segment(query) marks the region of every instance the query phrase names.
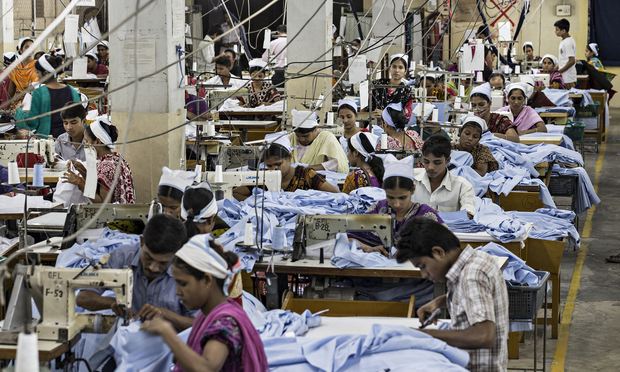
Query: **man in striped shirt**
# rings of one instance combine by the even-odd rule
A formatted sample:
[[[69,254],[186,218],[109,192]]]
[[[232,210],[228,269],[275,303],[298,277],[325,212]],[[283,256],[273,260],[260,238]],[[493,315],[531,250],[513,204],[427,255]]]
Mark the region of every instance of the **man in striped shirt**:
[[[500,268],[492,257],[486,253],[475,250],[469,246],[462,250],[459,240],[444,226],[432,220],[423,218],[414,218],[401,228],[400,238],[397,244],[397,260],[401,262],[410,261],[421,270],[422,277],[436,282],[447,283],[447,294],[436,298],[418,309],[417,314],[422,322],[436,309],[446,307],[450,315],[451,325],[450,330],[422,330],[434,337],[440,339],[453,346],[468,350],[470,355],[469,369],[473,371],[505,371],[507,367],[507,339],[509,326],[507,289]]]

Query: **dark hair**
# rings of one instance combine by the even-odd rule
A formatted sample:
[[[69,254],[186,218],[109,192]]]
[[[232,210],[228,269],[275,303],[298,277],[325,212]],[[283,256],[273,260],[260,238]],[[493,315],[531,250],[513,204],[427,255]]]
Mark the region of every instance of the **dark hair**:
[[[400,130],[402,130],[405,128],[409,121],[403,112],[392,108],[387,106],[387,110],[389,115],[392,119],[396,128]]]
[[[107,123],[101,122],[100,123],[103,129],[107,132],[111,139],[114,144],[117,141],[118,137],[118,132],[116,126],[112,125],[108,125]],[[92,130],[88,124],[86,127],[85,125],[85,131],[88,135],[90,137],[93,139],[97,138],[92,131]]]
[[[486,95],[481,93],[474,93],[470,95],[470,100],[471,102],[471,98],[476,97],[482,98],[489,103],[491,103],[491,102],[490,98]]]
[[[174,253],[180,249],[187,240],[187,234],[185,228],[180,220],[171,216],[164,214],[157,214],[148,221],[143,232],[143,242],[150,251],[156,254],[163,254]]]
[[[513,87],[508,93],[506,97],[508,100],[508,97],[510,97],[513,91],[517,90],[520,91],[522,96],[527,100],[527,98],[524,91],[520,88],[516,87]]]
[[[76,105],[76,102],[67,102],[64,106],[63,110],[60,114],[63,120],[75,118],[79,118],[83,121],[85,119],[87,114],[86,110],[81,103]]]
[[[279,25],[276,29],[277,32],[280,33],[286,33],[287,31],[287,26],[283,24],[281,25]]]
[[[174,266],[192,276],[198,280],[201,280],[205,278],[205,273],[191,266],[186,262],[182,259],[178,257],[174,257],[173,262]],[[228,251],[222,251],[214,246],[215,247],[210,247],[219,254],[226,261],[229,270],[239,261],[238,257],[235,253]],[[225,279],[214,278],[214,279],[219,289],[223,289]]]
[[[567,32],[571,31],[570,30],[570,23],[567,19],[563,18],[554,23],[554,26],[558,28]]]
[[[210,27],[207,33],[209,35],[219,35],[223,33],[222,29],[219,25],[215,25],[211,27]]]
[[[193,220],[196,214],[206,207],[213,199],[214,195],[212,191],[205,188],[189,188],[183,193],[182,200],[182,206],[188,213],[187,219],[185,222],[185,227],[187,232],[188,238],[190,238],[200,233],[196,224]]]
[[[526,48],[528,48],[528,47],[532,49],[533,51],[533,46],[528,44],[524,44],[522,48],[525,53]]]
[[[45,57],[48,63],[55,69],[56,69],[62,64],[62,60],[59,57],[55,56],[45,55]],[[35,68],[43,75],[51,74],[39,64],[38,59],[35,63]]]
[[[415,187],[413,180],[402,176],[392,176],[383,180],[382,188],[385,190],[403,189],[413,191]]]
[[[214,63],[217,65],[221,65],[228,68],[229,69],[232,67],[232,63],[229,58],[223,55],[220,55],[214,59]]]
[[[370,167],[372,171],[379,181],[379,182],[383,182],[384,171],[385,171],[382,159],[372,154],[375,150],[369,140],[365,135],[361,134],[360,136],[360,141],[365,151],[369,153],[371,158],[366,162]],[[357,151],[353,146],[350,138],[347,140],[349,151]]]
[[[293,131],[297,134],[307,134],[314,131],[316,128],[317,127],[314,127],[310,128],[297,128]]]
[[[406,222],[399,231],[400,237],[396,243],[397,250],[396,259],[400,264],[414,258],[427,256],[432,257],[432,248],[436,246],[442,248],[445,252],[460,248],[460,243],[457,237],[445,226],[431,219],[423,217],[414,217]]]
[[[234,59],[238,58],[237,57],[237,53],[232,49],[228,48],[224,50],[224,53],[228,52],[232,54]]]
[[[496,56],[498,55],[498,51],[496,47],[491,45],[486,45],[485,48],[485,57],[490,53]]]
[[[44,54],[46,53],[42,51],[39,51],[34,54],[33,59],[37,60]]]
[[[183,196],[183,192],[180,190],[176,188],[166,185],[162,185],[158,186],[158,191],[157,195],[161,197],[161,196],[165,197],[169,197],[175,200],[180,201],[181,201]]]
[[[339,114],[341,109],[348,109],[354,113],[356,116],[357,114],[357,110],[353,107],[350,105],[346,104],[342,104],[338,109],[338,111],[337,113]]]
[[[478,35],[482,33],[486,34],[484,35],[486,36],[488,32],[489,28],[487,25],[480,25],[477,30],[476,35]]]
[[[277,143],[272,143],[265,149],[262,160],[263,162],[267,159],[274,157],[280,159],[290,159],[292,153],[288,149],[281,145]]]
[[[494,72],[490,74],[488,80],[486,81],[490,81],[493,77],[501,77],[504,84],[505,84],[505,77],[503,73],[499,72]]]
[[[436,157],[440,157],[449,158],[451,153],[451,147],[450,140],[445,137],[437,134],[433,135],[426,140],[422,148],[422,154],[424,155],[431,154]]]

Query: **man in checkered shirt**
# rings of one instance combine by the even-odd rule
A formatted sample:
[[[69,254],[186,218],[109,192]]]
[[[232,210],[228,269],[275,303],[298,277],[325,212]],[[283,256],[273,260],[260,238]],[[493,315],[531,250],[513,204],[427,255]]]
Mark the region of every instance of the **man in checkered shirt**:
[[[450,330],[422,330],[425,332],[453,346],[468,350],[470,355],[469,369],[473,371],[505,371],[507,367],[507,339],[509,326],[508,313],[508,294],[501,270],[492,256],[469,247],[462,249],[456,236],[443,225],[426,218],[414,218],[401,228],[399,241],[397,243],[397,260],[401,262],[410,261],[421,270],[422,277],[437,282],[445,282],[447,286],[447,294],[436,298],[418,309],[417,314],[422,322],[437,308],[447,307],[451,320]]]

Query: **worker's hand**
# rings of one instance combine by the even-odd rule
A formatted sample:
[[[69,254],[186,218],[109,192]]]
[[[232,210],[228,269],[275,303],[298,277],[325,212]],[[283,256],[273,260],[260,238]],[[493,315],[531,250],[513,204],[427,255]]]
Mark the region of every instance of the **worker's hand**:
[[[361,245],[360,247],[364,252],[369,253],[373,252],[377,252],[387,257],[390,255],[388,253],[384,246],[381,245],[375,246]]]
[[[145,304],[140,310],[136,316],[142,320],[150,320],[157,317],[162,317],[164,316],[164,312],[159,308],[155,306],[149,304]]]
[[[435,299],[420,307],[417,311],[417,315],[421,324],[422,323],[426,320],[427,317],[431,315],[433,311],[440,307],[438,301],[438,299]],[[435,320],[432,324],[436,324],[437,320]]]
[[[374,118],[381,118],[382,116],[382,110],[376,109],[371,112],[370,116]]]
[[[144,321],[140,329],[155,334],[161,335],[167,332],[172,332],[170,333],[177,334],[173,327],[171,323],[161,317],[157,317],[150,320]]]
[[[126,318],[131,318],[132,314],[131,309],[129,309],[125,306],[115,301],[115,302],[112,303],[110,307],[114,314],[120,317]]]
[[[74,173],[69,171],[64,173],[63,178],[67,183],[70,183],[76,185],[79,189],[83,191],[84,189],[85,181],[83,177]]]
[[[87,171],[84,165],[80,162],[72,160],[69,160],[70,163],[81,176],[85,178],[87,174]]]
[[[29,134],[29,131],[25,129],[18,129],[16,133],[16,139],[24,139],[28,138]]]

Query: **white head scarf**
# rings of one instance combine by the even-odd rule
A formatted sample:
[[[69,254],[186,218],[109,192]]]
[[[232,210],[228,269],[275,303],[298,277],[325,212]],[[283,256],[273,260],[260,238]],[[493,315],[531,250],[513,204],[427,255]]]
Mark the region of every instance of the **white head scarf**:
[[[389,108],[399,111],[402,111],[403,107],[401,102],[397,102],[395,103],[390,103],[382,112],[382,118],[385,123],[390,126],[396,128],[394,121],[389,112],[388,109]]]
[[[249,68],[258,67],[264,70],[268,69],[267,68],[267,62],[266,62],[259,58],[257,58],[249,61]]]
[[[30,41],[34,42],[34,40],[32,38],[28,37],[23,37],[18,40],[18,52],[21,52],[23,45],[26,41]]]
[[[532,48],[533,49],[534,47],[532,42],[531,41],[527,41],[523,43],[522,49],[525,50],[526,47],[528,46]]]
[[[504,92],[507,98],[509,96],[511,91],[515,89],[521,90],[523,93],[526,99],[529,99],[533,89],[530,85],[522,82],[517,82],[519,83],[512,83],[507,85]]]
[[[551,54],[545,54],[541,59],[540,61],[541,67],[544,60],[544,59],[548,58],[553,62],[555,66],[557,66],[559,62],[556,56],[555,56]]]
[[[96,53],[97,52],[95,52],[91,50],[92,51],[87,52],[85,55],[86,57],[90,56],[91,57],[97,62],[99,62],[99,59]]]
[[[56,76],[57,74],[53,66],[48,62],[47,58],[49,55],[47,54],[43,54],[37,61],[40,66],[46,71],[49,73],[53,74],[53,76]]]
[[[361,155],[364,157],[365,162],[370,161],[374,153],[374,149],[376,148],[379,138],[372,133],[368,132],[358,132],[350,138],[351,144],[354,149]],[[370,143],[373,150],[369,152],[365,149],[362,143],[362,136],[366,137]]]
[[[109,49],[109,45],[108,41],[104,40],[102,40],[97,44],[97,48],[98,46],[102,46],[106,48],[107,49]]]
[[[338,101],[338,111],[344,106],[348,106],[353,109],[356,113],[358,112],[358,108],[357,104],[354,100],[350,99],[342,99]]]
[[[463,126],[464,125],[470,123],[474,123],[478,125],[481,129],[481,133],[484,133],[488,131],[488,127],[485,120],[481,118],[474,115],[469,115],[465,117],[464,117],[461,122]]]
[[[402,59],[405,61],[405,65],[407,68],[408,64],[408,55],[404,54],[395,54],[391,55],[389,61],[391,62],[389,63],[390,65],[397,59]]]
[[[291,113],[292,115],[293,128],[298,129],[302,128],[307,129],[314,128],[318,126],[318,117],[316,113],[311,111],[299,111],[293,109]]]
[[[490,102],[492,99],[492,89],[491,85],[488,82],[475,87],[471,90],[470,96],[470,100],[475,93],[481,94],[487,97]]]
[[[292,147],[288,133],[289,132],[283,131],[279,131],[281,132],[270,133],[265,135],[265,142],[268,144],[276,143],[282,146],[288,150],[290,152],[292,151]]]
[[[228,288],[236,272],[240,271],[241,267],[239,260],[230,270],[228,264],[224,258],[210,246],[210,242],[211,238],[210,234],[200,234],[194,236],[175,253],[175,256],[179,258],[192,267],[215,278],[225,280],[222,288],[224,295],[228,296]]]
[[[178,190],[184,192],[187,187],[192,185],[196,176],[195,172],[192,172],[180,170],[172,170],[167,167],[162,167],[162,174],[158,186],[168,186]]]
[[[98,139],[106,146],[111,149],[115,149],[114,143],[109,135],[102,126],[101,123],[104,123],[108,125],[112,125],[108,118],[105,116],[98,116],[89,126],[94,135]]]
[[[204,223],[208,219],[216,215],[218,211],[217,201],[216,200],[214,195],[209,204],[207,205],[201,210],[194,214],[192,221],[196,223]],[[186,191],[189,189],[205,189],[211,191],[210,185],[206,181],[201,183],[193,186],[189,186],[184,190]],[[183,220],[187,220],[189,215],[188,211],[185,209],[183,200],[185,196],[183,196],[181,203],[181,217]]]
[[[590,49],[594,54],[594,55],[598,57],[599,52],[598,49],[598,44],[596,43],[589,43],[588,45]]]
[[[391,154],[383,158],[384,166],[385,170],[383,179],[385,180],[391,177],[400,176],[414,181],[414,156],[409,156],[400,160],[398,160]]]

